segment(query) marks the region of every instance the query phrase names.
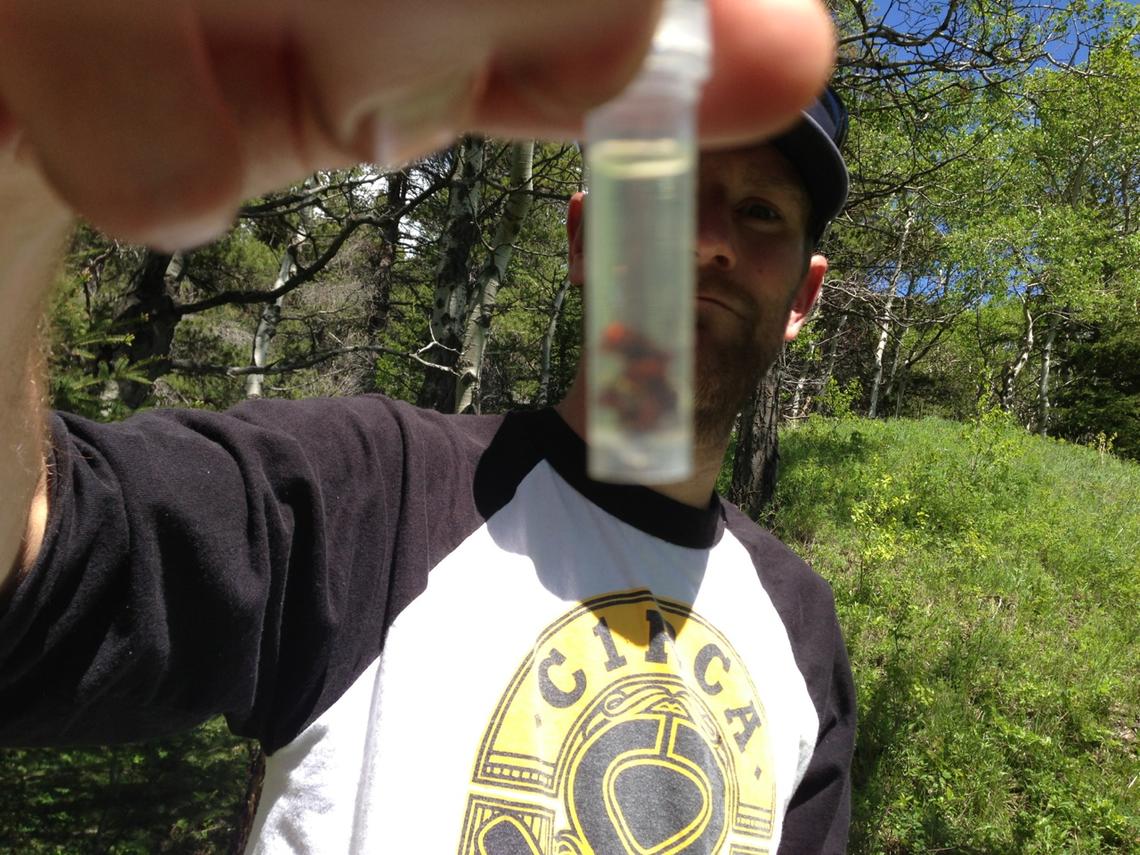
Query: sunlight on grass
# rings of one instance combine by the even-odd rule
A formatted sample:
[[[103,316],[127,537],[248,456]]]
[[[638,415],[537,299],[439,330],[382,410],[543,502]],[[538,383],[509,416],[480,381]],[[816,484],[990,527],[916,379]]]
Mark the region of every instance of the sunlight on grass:
[[[855,771],[853,852],[1132,852],[1140,845],[1140,745],[1140,467],[1097,451],[1029,436],[992,412],[966,425],[931,419],[920,421],[815,420],[783,435],[776,532],[807,557],[834,587],[859,689],[861,719]]]

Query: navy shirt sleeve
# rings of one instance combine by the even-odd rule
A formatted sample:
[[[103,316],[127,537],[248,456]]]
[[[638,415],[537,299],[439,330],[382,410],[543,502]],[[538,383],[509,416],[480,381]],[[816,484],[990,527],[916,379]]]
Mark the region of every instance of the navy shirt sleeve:
[[[373,395],[354,399],[250,402],[224,414],[195,411],[152,411],[111,426],[61,414],[53,415],[49,529],[36,566],[0,610],[0,745],[24,745],[119,742],[168,733],[223,713],[236,733],[259,738],[269,752],[285,744],[327,707],[379,652],[390,613],[415,597],[437,552],[448,549],[447,538],[432,537],[433,519],[472,515],[470,496],[424,497],[424,485],[451,481],[442,475],[474,465],[464,437],[434,415]]]
[[[835,608],[833,594],[828,583],[774,536],[751,523],[737,507],[725,503],[727,522],[750,553],[765,588],[785,625],[793,653],[820,721],[816,744],[807,770],[791,800],[785,817],[779,853],[845,853],[850,823],[851,773],[856,731],[856,703],[854,683]]]
[[[831,628],[833,657],[829,668],[825,662],[817,669],[817,679],[808,683],[820,717],[819,735],[809,766],[789,805],[779,848],[780,853],[825,853],[835,855],[846,852],[850,822],[851,772],[856,730],[855,692],[846,650],[837,623],[831,620]]]

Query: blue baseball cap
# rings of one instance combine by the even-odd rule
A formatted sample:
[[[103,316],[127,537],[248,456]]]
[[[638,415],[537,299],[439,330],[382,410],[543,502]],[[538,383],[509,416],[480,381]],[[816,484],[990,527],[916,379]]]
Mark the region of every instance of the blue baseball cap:
[[[813,239],[818,242],[829,222],[841,212],[846,201],[849,188],[849,175],[841,150],[848,129],[848,112],[838,96],[829,86],[818,99],[802,111],[800,122],[788,131],[773,140],[771,144],[792,163],[799,173],[812,205],[809,227]]]

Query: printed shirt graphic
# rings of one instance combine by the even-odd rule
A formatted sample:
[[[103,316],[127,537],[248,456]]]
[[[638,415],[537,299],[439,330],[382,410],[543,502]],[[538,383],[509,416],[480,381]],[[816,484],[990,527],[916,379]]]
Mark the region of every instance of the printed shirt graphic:
[[[505,692],[481,746],[467,810],[461,850],[462,855],[619,852],[644,853],[721,852],[728,841],[732,853],[763,851],[772,839],[776,797],[768,729],[760,699],[727,640],[685,606],[658,601],[646,590],[600,597],[582,605],[548,628]]]

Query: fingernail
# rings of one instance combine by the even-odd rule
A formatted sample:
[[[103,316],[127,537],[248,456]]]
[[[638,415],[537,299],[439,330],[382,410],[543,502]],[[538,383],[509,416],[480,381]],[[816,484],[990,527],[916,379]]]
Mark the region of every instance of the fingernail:
[[[233,221],[232,216],[219,217],[215,213],[201,218],[184,220],[159,226],[147,232],[145,243],[155,249],[166,252],[174,252],[196,248],[212,242],[222,236],[231,228]]]
[[[370,134],[375,163],[386,168],[397,168],[414,158],[449,145],[465,126],[482,81],[481,75],[465,71],[445,75],[425,84],[419,84],[388,96],[372,109],[366,132]]]

